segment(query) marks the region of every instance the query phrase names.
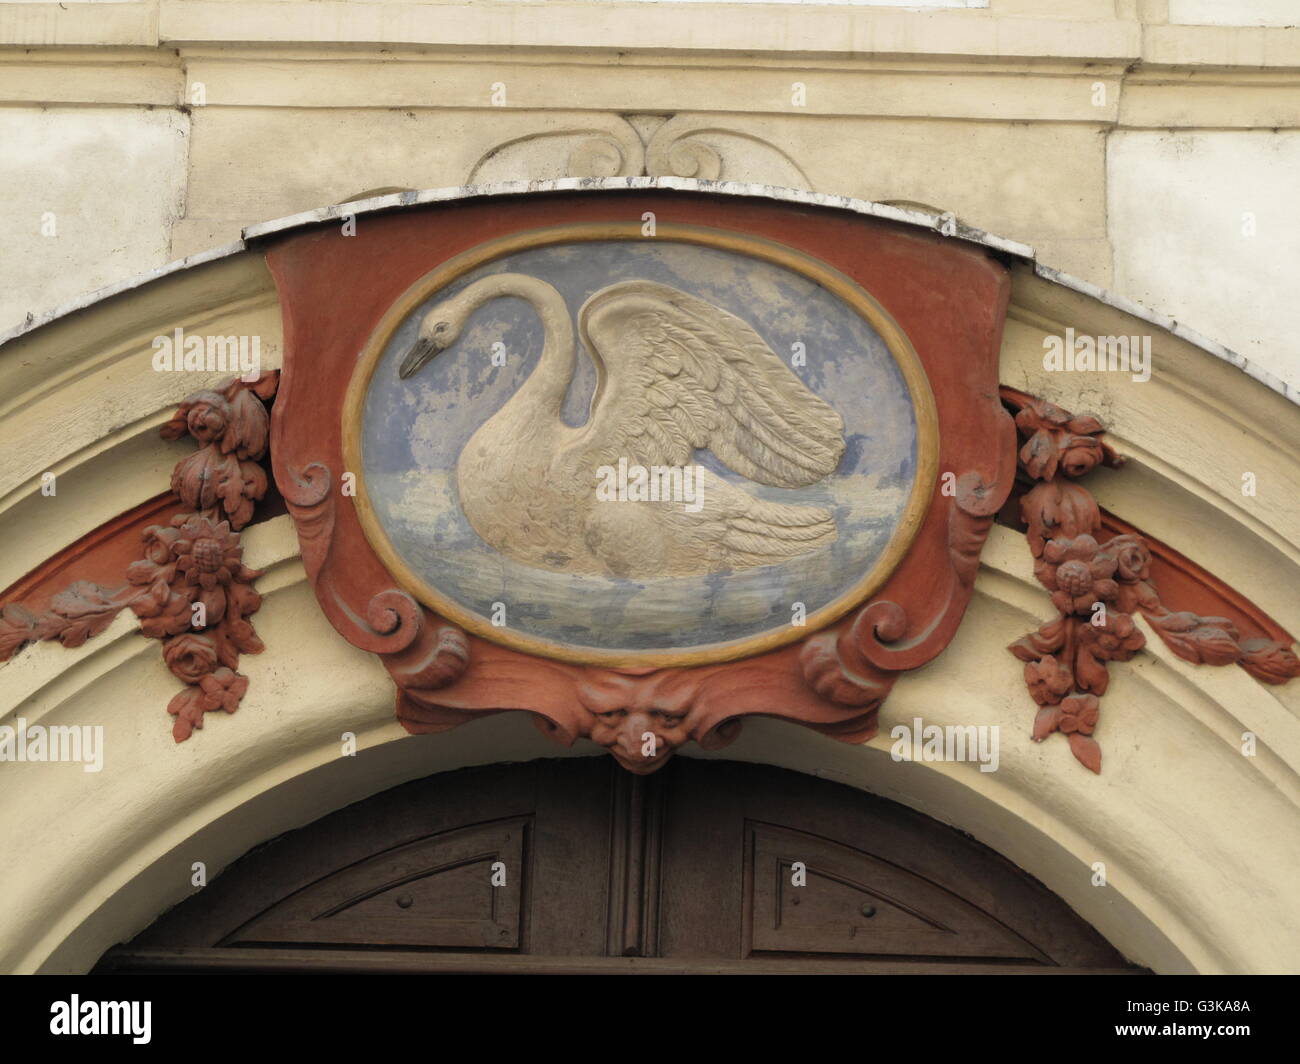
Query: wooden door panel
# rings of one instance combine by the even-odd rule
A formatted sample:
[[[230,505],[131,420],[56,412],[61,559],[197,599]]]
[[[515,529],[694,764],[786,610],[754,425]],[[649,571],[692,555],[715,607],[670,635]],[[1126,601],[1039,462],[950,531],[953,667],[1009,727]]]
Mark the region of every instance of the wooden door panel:
[[[595,956],[604,955],[611,816],[611,769],[598,758],[487,766],[446,773],[405,784],[349,806],[253,850],[134,939],[132,947],[202,949],[256,942],[261,949],[328,943],[441,950],[486,949],[558,955]],[[506,887],[490,887],[490,865],[495,859],[506,862]],[[410,895],[411,906],[397,906],[399,895]],[[188,862],[176,874],[189,879]]]
[[[750,937],[754,951],[819,952],[881,956],[984,957],[1046,961],[1047,956],[970,904],[936,884],[863,851],[791,829],[749,822],[752,891]],[[806,882],[796,886],[795,862],[802,864]]]
[[[912,957],[936,963],[975,962],[1005,966],[1014,963],[1094,969],[1124,968],[1125,959],[1042,885],[977,841],[895,803],[835,783],[771,767],[729,762],[680,759],[665,769],[668,784],[661,877],[659,955],[704,960],[829,955],[870,958]],[[778,886],[778,866],[798,860],[823,877],[796,894]],[[877,910],[887,921],[861,917],[860,906],[872,897]],[[806,904],[810,915],[794,912]]]
[[[227,946],[264,944],[363,945],[513,949],[520,945],[524,842],[532,817],[520,817],[459,828],[384,851],[330,875],[282,901],[220,942]]]
[[[572,758],[460,770],[403,785],[350,806],[259,847],[128,943],[106,953],[102,968],[186,971],[764,971],[998,971],[1125,970],[1125,960],[1043,886],[972,839],[895,804],[838,784],[766,766],[679,758],[650,779],[628,775],[609,758]],[[807,866],[807,885],[790,884],[795,861]],[[495,862],[505,864],[505,886],[490,885]],[[203,855],[186,855],[176,874],[189,878],[189,862]]]

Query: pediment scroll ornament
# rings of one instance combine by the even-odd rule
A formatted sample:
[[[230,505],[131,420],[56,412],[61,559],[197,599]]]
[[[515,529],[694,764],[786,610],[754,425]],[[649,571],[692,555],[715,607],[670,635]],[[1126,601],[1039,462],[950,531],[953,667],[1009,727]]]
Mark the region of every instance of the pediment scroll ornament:
[[[337,501],[341,484],[324,461],[309,461],[301,467],[286,467],[279,483],[286,506],[297,527],[304,567],[323,604],[330,603],[329,618],[352,645],[380,656],[401,687],[436,689],[457,678],[465,669],[470,652],[463,632],[451,624],[427,624],[419,604],[406,592],[392,586],[376,591],[359,611],[349,607],[345,592],[335,586],[332,568],[327,564],[334,538]]]
[[[947,516],[946,558],[938,557],[934,571],[940,590],[924,604],[929,609],[908,608],[895,601],[877,599],[861,609],[841,628],[810,637],[803,645],[802,664],[807,682],[826,697],[842,704],[880,707],[899,675],[928,663],[948,644],[959,625],[978,570],[980,554],[996,515],[1008,495],[1012,474],[1005,461],[1001,470],[989,473],[971,470],[954,479],[955,489]],[[993,454],[1007,454],[1006,448],[994,448]]]
[[[708,115],[594,114],[577,121],[516,136],[491,148],[470,168],[465,184],[525,179],[540,180],[564,177],[673,177],[744,182],[813,190],[814,186],[806,171],[783,149],[748,130],[727,125]]]

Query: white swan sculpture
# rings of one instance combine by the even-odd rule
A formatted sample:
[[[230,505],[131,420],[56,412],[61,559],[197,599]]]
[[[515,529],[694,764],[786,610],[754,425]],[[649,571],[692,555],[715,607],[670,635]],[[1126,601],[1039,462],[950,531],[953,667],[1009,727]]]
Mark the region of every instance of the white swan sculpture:
[[[845,447],[842,419],[832,407],[809,390],[745,321],[698,298],[662,284],[639,280],[613,284],[594,293],[578,311],[579,332],[599,372],[587,422],[579,428],[565,425],[560,412],[575,366],[574,331],[567,306],[558,289],[532,276],[504,272],[476,281],[426,314],[398,374],[405,379],[455,342],[473,312],[495,297],[516,296],[532,304],[544,324],[544,347],[536,368],[499,411],[476,430],[458,457],[457,486],[465,516],[479,537],[505,555],[547,570],[638,578],[693,575],[775,564],[828,546],[838,535],[832,514],[824,508],[768,502],[701,468],[702,509],[693,513],[678,502],[603,502],[597,498],[598,469],[628,465],[684,467],[697,449],[708,449],[733,471],[764,484],[790,488],[814,483],[835,471]]]

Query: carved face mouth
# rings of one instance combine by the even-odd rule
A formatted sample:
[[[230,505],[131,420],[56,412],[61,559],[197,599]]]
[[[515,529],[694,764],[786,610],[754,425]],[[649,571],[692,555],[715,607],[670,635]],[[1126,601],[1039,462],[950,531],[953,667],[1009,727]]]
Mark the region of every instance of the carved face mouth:
[[[664,744],[660,744],[659,751],[651,758],[639,756],[635,758],[627,756],[615,747],[607,747],[610,753],[619,763],[623,768],[637,775],[647,775],[663,766],[673,755],[674,749]]]

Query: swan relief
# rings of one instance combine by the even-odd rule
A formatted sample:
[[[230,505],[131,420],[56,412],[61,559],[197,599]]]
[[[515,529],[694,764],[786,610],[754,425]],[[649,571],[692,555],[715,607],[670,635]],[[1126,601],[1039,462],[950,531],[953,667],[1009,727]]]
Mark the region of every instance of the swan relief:
[[[697,450],[708,449],[731,470],[758,483],[787,489],[812,485],[834,472],[845,450],[841,415],[807,387],[746,322],[704,300],[663,284],[642,280],[615,283],[590,295],[577,314],[578,333],[598,372],[588,419],[580,428],[564,424],[561,412],[576,364],[574,328],[566,302],[556,287],[527,274],[503,273],[480,279],[423,315],[415,342],[401,364],[398,376],[407,378],[456,341],[473,312],[492,300],[513,295],[530,303],[545,330],[543,350],[535,369],[504,405],[474,432],[459,455],[455,483],[467,521],[485,542],[509,557],[550,571],[634,578],[698,575],[772,565],[828,547],[838,536],[832,513],[823,507],[769,502],[700,466],[695,468],[700,506],[663,501],[600,501],[597,471],[614,466],[685,467]]]

